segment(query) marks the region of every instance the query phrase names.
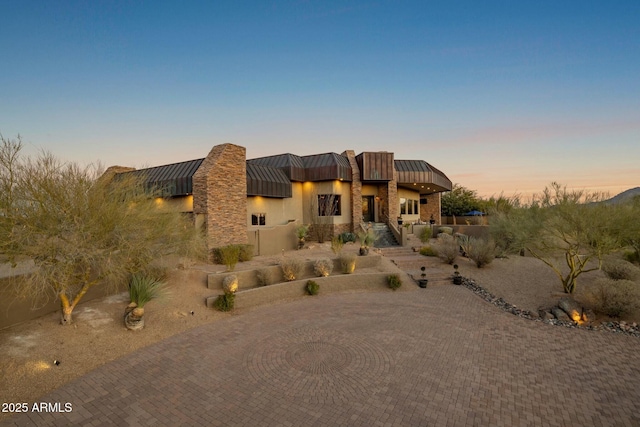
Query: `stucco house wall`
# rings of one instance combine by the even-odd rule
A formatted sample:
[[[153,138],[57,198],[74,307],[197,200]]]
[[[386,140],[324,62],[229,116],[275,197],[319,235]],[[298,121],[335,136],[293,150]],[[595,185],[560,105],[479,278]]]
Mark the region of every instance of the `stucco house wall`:
[[[292,198],[274,198],[259,196],[248,196],[246,200],[247,206],[247,211],[246,224],[249,229],[264,227],[252,225],[252,215],[257,214],[264,213],[266,222],[265,226],[283,225],[292,220],[297,220],[302,221],[303,217],[303,184],[295,181],[292,185]]]

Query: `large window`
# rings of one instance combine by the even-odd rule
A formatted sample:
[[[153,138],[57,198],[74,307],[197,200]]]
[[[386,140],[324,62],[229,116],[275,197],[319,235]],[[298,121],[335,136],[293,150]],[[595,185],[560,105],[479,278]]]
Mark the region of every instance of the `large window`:
[[[333,194],[323,194],[317,196],[318,208],[318,216],[341,216],[341,196]]]

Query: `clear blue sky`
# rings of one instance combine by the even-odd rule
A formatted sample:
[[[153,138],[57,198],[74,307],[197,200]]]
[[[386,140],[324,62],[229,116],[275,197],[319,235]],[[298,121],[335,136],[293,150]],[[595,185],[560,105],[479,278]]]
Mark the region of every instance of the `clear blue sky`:
[[[42,147],[67,160],[144,167],[204,157],[212,146],[226,142],[246,146],[249,158],[288,152],[302,155],[334,151],[393,151],[398,159],[425,159],[445,172],[452,180],[486,195],[537,192],[553,179],[574,187],[616,192],[640,185],[640,1],[287,1],[48,1],[0,0],[0,131],[6,138],[21,134],[31,153]]]

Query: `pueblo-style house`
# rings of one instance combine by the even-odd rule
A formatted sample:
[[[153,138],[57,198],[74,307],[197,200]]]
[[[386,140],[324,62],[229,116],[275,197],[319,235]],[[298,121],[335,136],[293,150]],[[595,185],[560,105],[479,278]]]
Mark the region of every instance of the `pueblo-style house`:
[[[216,145],[205,158],[137,170],[119,167],[111,167],[112,172],[142,174],[148,185],[162,189],[163,197],[156,200],[158,204],[193,215],[195,225],[204,228],[209,249],[234,243],[253,243],[256,254],[267,255],[295,248],[294,228],[301,224],[310,224],[311,237],[324,239],[343,232],[356,232],[367,223],[384,223],[397,232],[399,219],[408,222],[440,222],[440,193],[451,190],[452,184],[445,174],[423,160],[396,160],[392,152],[365,152],[357,154],[350,149],[340,154],[330,153],[302,156],[283,154],[246,160],[246,148],[231,144]]]

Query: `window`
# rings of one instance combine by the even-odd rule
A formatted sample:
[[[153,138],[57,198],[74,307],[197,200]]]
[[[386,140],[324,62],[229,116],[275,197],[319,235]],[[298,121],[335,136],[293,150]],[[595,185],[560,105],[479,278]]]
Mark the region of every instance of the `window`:
[[[266,225],[266,214],[264,213],[256,213],[252,214],[252,225],[256,225],[262,226]]]
[[[400,214],[402,215],[407,214],[411,215],[415,215],[419,214],[418,201],[413,199],[400,198]]]
[[[341,216],[341,195],[329,194],[317,195],[318,201],[318,216]]]

